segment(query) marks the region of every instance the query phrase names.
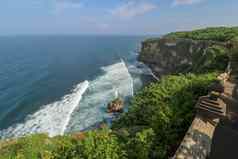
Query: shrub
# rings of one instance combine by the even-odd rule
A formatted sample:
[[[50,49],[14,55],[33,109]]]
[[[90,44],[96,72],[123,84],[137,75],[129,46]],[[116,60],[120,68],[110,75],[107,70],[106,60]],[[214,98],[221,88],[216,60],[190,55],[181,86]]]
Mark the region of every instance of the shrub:
[[[1,148],[0,153],[0,159],[12,158],[13,159],[17,158],[18,159],[33,159],[46,158],[43,156],[47,156],[48,151],[51,149],[50,145],[50,141],[49,137],[45,134],[35,134],[37,135],[33,135],[26,137],[20,138],[15,141],[10,142],[10,143],[8,146]]]
[[[128,156],[128,158],[133,159],[144,159],[149,158],[151,147],[153,143],[152,141],[154,140],[155,135],[153,129],[145,129],[140,132],[137,132],[135,136],[136,137],[129,138],[126,144],[127,148],[126,148]]]
[[[113,128],[115,130],[125,129],[131,134],[128,136],[137,136],[138,132],[142,132],[146,130],[151,129],[154,133],[155,137],[151,139],[149,145],[152,144],[147,152],[151,152],[150,154],[150,158],[167,158],[173,151],[173,149],[177,147],[191,123],[194,116],[194,106],[199,96],[207,94],[207,89],[210,84],[216,79],[216,73],[210,73],[202,75],[197,75],[193,74],[168,76],[164,78],[158,83],[152,84],[144,89],[136,95],[132,102],[128,112],[122,115],[120,119],[114,123]],[[131,152],[136,151],[137,147],[132,145]],[[136,126],[138,131],[133,130]]]
[[[85,139],[82,140],[78,142],[79,147],[78,147],[82,152],[82,157],[86,159],[121,159],[125,158],[125,153],[121,148],[122,145],[121,144],[118,140],[118,138],[107,128],[103,128],[102,130],[92,131],[87,132],[86,135]]]
[[[231,28],[225,27],[214,27],[216,28],[211,28],[201,29],[193,31],[187,32],[179,32],[171,33],[165,36],[175,38],[186,38],[196,40],[210,40],[222,42],[225,42],[229,40],[233,39],[233,38],[238,36],[238,27],[229,27]]]

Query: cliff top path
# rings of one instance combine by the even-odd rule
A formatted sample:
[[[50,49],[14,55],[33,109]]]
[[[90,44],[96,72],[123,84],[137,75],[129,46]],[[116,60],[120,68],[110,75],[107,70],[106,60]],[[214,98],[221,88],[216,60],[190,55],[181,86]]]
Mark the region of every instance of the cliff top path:
[[[237,159],[238,157],[237,153],[238,143],[238,58],[232,57],[231,60],[231,67],[232,69],[231,76],[230,80],[225,83],[225,93],[220,97],[224,100],[227,105],[227,119],[223,119],[218,125],[215,130],[212,142],[211,150],[210,159]]]

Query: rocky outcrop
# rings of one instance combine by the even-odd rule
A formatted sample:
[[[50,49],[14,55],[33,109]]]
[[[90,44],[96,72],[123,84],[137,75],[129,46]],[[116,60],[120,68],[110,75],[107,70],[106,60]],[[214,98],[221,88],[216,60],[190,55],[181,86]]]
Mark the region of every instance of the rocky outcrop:
[[[108,104],[107,108],[107,112],[110,113],[119,113],[123,112],[123,110],[124,104],[122,99],[118,98],[114,100]]]
[[[143,42],[141,52],[139,58],[140,61],[144,63],[151,68],[154,73],[158,76],[175,73],[182,73],[191,71],[192,69],[199,70],[199,67],[204,66],[211,64],[208,58],[213,58],[211,48],[215,46],[221,48],[226,49],[225,43],[203,40],[197,40],[174,38],[169,38],[163,37],[165,38],[154,39],[150,39]]]

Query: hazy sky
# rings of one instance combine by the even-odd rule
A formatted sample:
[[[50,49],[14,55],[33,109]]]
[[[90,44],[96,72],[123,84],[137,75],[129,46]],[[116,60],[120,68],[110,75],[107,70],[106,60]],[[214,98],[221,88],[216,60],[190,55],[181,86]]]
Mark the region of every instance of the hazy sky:
[[[179,30],[185,30],[209,26],[226,25],[230,26],[234,25],[238,25],[238,0],[0,0],[0,35],[17,34],[161,34],[172,31]]]

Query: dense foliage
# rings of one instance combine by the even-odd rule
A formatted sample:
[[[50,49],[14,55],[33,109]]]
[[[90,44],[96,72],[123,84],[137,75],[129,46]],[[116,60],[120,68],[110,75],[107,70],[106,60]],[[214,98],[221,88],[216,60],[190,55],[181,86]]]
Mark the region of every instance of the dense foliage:
[[[229,27],[231,28],[225,27],[214,27],[216,28],[211,28],[201,29],[193,31],[187,32],[179,32],[171,33],[165,36],[175,38],[186,38],[196,40],[211,40],[216,41],[225,42],[234,38],[238,36],[238,27]]]
[[[188,71],[198,73],[206,71],[206,72],[213,71],[221,71],[226,69],[228,61],[229,61],[229,52],[230,50],[220,45],[213,45],[209,47],[205,50],[205,53],[204,50],[203,50],[193,56],[193,64],[190,70]]]
[[[113,128],[117,130],[121,129],[129,133],[128,139],[132,138],[137,133],[146,129],[152,129],[155,134],[155,136],[152,141],[152,146],[148,153],[150,158],[167,158],[170,152],[173,152],[173,149],[176,148],[191,123],[194,116],[194,106],[199,96],[207,94],[207,89],[211,82],[215,80],[216,74],[214,73],[210,73],[202,75],[196,75],[192,74],[175,76],[169,76],[162,79],[160,83],[152,84],[139,93],[133,100],[129,112],[124,114],[119,120],[114,123]],[[137,153],[133,155],[141,156],[139,151],[133,151]],[[130,148],[133,149],[133,146]]]
[[[41,134],[34,135],[7,142],[1,145],[0,154],[0,159],[61,159],[84,159],[82,158],[89,159],[121,159],[125,158],[125,153],[121,147],[117,137],[110,132],[112,131],[106,128],[101,129],[103,130],[91,131],[84,133],[76,134],[72,136],[67,135],[50,138],[47,135]]]

